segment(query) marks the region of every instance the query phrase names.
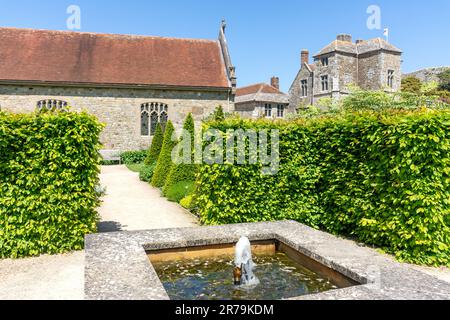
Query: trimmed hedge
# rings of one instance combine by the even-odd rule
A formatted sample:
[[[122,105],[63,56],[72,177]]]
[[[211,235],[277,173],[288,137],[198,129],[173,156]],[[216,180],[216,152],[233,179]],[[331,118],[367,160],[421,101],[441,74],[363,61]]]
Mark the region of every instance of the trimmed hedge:
[[[98,216],[95,209],[99,204],[98,182],[99,166],[101,159],[99,152],[100,148],[99,136],[103,126],[94,117],[85,113],[62,113],[12,114],[0,112],[0,258],[12,258],[61,253],[84,248],[84,235],[95,232]]]
[[[149,149],[144,163],[147,165],[151,165],[157,162],[160,153],[162,148],[163,141],[164,135],[162,127],[160,123],[158,123],[155,134],[153,138],[151,146]]]
[[[272,128],[280,130],[280,171],[275,176],[262,176],[260,165],[202,165],[198,175],[195,199],[203,222],[207,224],[220,224],[290,219],[336,234],[352,237],[367,244],[377,246],[397,256],[398,260],[428,265],[450,265],[450,112],[423,109],[415,111],[399,111],[346,113],[332,117],[299,120],[295,122],[279,122],[232,120],[208,124],[224,132],[228,129],[247,128]]]
[[[166,194],[170,187],[182,181],[194,181],[196,174],[197,170],[197,166],[194,162],[193,154],[194,150],[194,145],[195,127],[194,120],[190,112],[183,125],[183,129],[187,131],[191,134],[191,149],[192,153],[191,158],[192,164],[186,164],[183,163],[179,164],[174,164],[171,169],[170,173],[167,178],[162,192],[166,195]]]
[[[174,185],[169,187],[167,191],[167,199],[170,201],[180,203],[180,201],[193,193],[194,189],[194,182],[192,181],[180,181]]]
[[[163,187],[169,174],[173,164],[172,159],[172,149],[176,146],[177,142],[172,140],[172,136],[175,131],[174,127],[171,121],[168,121],[165,131],[162,149],[158,158],[157,165],[152,178],[151,184],[156,187],[161,188]]]
[[[136,151],[129,151],[123,152],[120,154],[121,160],[122,163],[127,164],[139,164],[144,162],[147,156],[147,151],[145,150],[140,150]]]

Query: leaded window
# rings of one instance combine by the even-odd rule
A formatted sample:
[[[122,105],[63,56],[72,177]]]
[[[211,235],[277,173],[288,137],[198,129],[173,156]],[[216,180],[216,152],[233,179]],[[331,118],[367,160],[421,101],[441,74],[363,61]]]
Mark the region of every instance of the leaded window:
[[[308,96],[308,81],[306,80],[301,80],[301,91],[302,97],[304,97]]]
[[[157,125],[160,124],[164,129],[168,120],[168,105],[163,103],[154,102],[150,103],[145,103],[141,105],[141,136],[153,136],[156,131]]]
[[[277,117],[279,118],[283,118],[284,116],[285,106],[283,105],[277,105]]]
[[[394,70],[388,70],[388,74],[387,83],[388,87],[393,88],[394,80]]]
[[[69,104],[65,101],[52,99],[47,99],[49,100],[42,100],[37,102],[37,110],[41,112],[42,111],[67,111],[68,105]]]
[[[270,104],[265,104],[265,108],[264,111],[265,117],[269,118],[272,117],[272,105]]]
[[[325,76],[321,76],[321,81],[322,91],[328,91],[329,89],[328,75],[323,75]]]

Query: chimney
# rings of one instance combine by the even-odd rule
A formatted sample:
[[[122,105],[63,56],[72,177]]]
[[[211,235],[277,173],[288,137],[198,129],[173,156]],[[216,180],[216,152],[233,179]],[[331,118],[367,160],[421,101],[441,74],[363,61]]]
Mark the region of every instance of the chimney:
[[[271,86],[274,87],[279,90],[280,86],[279,88],[279,78],[277,77],[272,77],[271,80]]]
[[[356,44],[362,43],[364,40],[358,39],[357,41],[356,39]]]
[[[309,62],[309,51],[307,50],[302,50],[301,53],[301,63],[302,67],[305,63],[308,64]]]
[[[352,42],[352,36],[347,34],[340,34],[337,36],[337,40],[347,42]]]

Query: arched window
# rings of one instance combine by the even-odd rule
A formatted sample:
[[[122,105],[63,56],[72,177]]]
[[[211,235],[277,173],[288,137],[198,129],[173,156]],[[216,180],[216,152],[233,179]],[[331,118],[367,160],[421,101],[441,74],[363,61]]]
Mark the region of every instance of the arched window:
[[[48,100],[44,100],[38,101],[37,106],[37,110],[40,111],[67,111],[68,103],[65,101],[50,99]]]
[[[151,103],[145,103],[141,105],[141,136],[154,136],[158,124],[159,122],[164,129],[168,119],[168,105],[163,103],[158,103],[155,102]]]

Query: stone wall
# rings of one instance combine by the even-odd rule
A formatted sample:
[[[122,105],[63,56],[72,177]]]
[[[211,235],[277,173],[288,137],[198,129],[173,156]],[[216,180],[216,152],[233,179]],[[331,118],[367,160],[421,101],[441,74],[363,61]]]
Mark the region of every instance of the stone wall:
[[[106,125],[101,137],[104,148],[123,151],[144,149],[148,148],[151,142],[151,137],[141,136],[140,121],[141,104],[152,102],[166,103],[169,107],[168,116],[178,130],[182,127],[183,122],[188,113],[192,113],[197,124],[217,108],[221,104],[225,112],[234,112],[234,103],[227,92],[220,92],[169,90],[105,88],[64,87],[32,86],[0,85],[0,110],[20,113],[35,111],[37,102],[46,99],[56,99],[66,101],[73,111],[85,110],[94,115]]]
[[[289,106],[290,112],[295,112],[299,108],[304,108],[311,105],[313,90],[313,80],[311,72],[304,66],[300,70],[289,91],[289,96],[290,102]],[[302,80],[308,80],[308,95],[305,97],[302,96],[302,92],[301,83]]]
[[[381,89],[381,82],[380,84],[381,76],[381,61],[380,56],[378,52],[374,52],[360,56],[358,70],[359,68],[358,77],[358,82],[359,86],[363,89],[370,90],[377,90]],[[386,80],[384,83],[387,83],[387,77]]]
[[[358,83],[358,59],[356,56],[348,54],[336,54],[337,64],[337,74],[338,78],[337,87],[334,83],[333,91],[337,91],[341,93],[341,94],[345,94],[349,92],[348,88],[350,85],[354,85]]]
[[[394,80],[392,89],[389,91],[396,92],[401,90],[402,71],[401,66],[401,54],[395,54],[387,52],[381,52],[380,56],[381,64],[381,78],[380,80],[381,84],[384,84],[383,88],[386,88],[387,86],[388,70],[394,70]]]

